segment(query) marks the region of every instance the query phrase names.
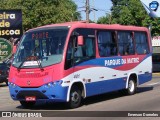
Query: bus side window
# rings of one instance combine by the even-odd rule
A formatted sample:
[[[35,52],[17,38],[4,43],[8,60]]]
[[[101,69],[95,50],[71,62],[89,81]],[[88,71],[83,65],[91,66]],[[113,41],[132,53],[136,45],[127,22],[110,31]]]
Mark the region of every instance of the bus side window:
[[[94,48],[95,50],[94,45],[94,41],[92,39],[88,38],[85,40],[86,42],[85,46],[86,44],[86,56],[90,57],[94,57],[95,55],[95,53]]]
[[[116,37],[115,32],[109,31],[100,31],[98,34],[98,44],[99,54],[101,57],[105,57],[110,56],[117,55],[117,50]]]
[[[135,53],[134,50],[134,45],[132,33],[128,35],[128,42],[129,40],[128,47],[128,53],[130,54],[134,54]]]
[[[135,52],[134,52],[134,42],[133,42],[133,36],[132,36],[132,33],[127,33],[128,35],[126,36],[127,37],[126,47],[125,47],[126,50],[125,51],[127,53],[127,55],[133,55]],[[125,55],[126,55],[126,54]]]
[[[132,32],[124,31],[120,32],[118,32],[118,42],[119,54],[122,55],[133,55],[135,53],[134,50],[134,44],[132,36]]]
[[[120,33],[119,35],[118,33],[118,51],[120,55],[124,55],[125,53],[124,47],[123,40]]]
[[[112,36],[111,41],[112,39],[111,46],[111,55],[117,55],[117,47],[116,34],[115,32],[110,33],[112,34]]]
[[[149,52],[149,46],[148,45],[146,33],[142,32],[135,32],[135,40],[136,50],[137,54],[148,54]]]

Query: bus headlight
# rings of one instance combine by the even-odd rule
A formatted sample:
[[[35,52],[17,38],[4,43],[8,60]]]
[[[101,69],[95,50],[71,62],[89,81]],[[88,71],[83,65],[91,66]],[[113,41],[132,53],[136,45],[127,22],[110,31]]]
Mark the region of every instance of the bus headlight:
[[[9,82],[8,83],[8,84],[10,87],[15,88],[16,86],[16,84]]]
[[[47,86],[50,87],[51,87],[51,83],[48,83]]]
[[[49,83],[45,84],[46,89],[47,88],[49,88],[53,85],[50,83]]]
[[[54,84],[59,85],[60,85],[64,82],[61,80],[57,81],[55,81]]]
[[[59,81],[52,82],[45,84],[46,89],[47,88],[53,87],[57,85],[61,85],[63,81],[61,80]]]

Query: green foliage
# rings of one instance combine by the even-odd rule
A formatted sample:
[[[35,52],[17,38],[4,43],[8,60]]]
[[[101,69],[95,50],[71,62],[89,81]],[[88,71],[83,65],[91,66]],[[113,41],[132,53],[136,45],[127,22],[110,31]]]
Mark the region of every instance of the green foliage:
[[[160,35],[160,19],[158,18],[154,19],[149,17],[149,15],[148,15],[140,2],[140,0],[111,0],[113,5],[113,7],[111,9],[111,15],[112,15],[111,19],[111,23],[117,24],[128,25],[142,26],[149,27],[147,26],[152,25],[152,34],[153,36],[158,35]],[[103,17],[98,19],[97,23],[109,24],[109,20],[108,13],[107,15]]]
[[[81,19],[80,13],[77,13],[76,10],[77,7],[75,3],[71,0],[0,0],[1,3],[0,6],[1,9],[22,9],[23,18],[23,26],[24,30],[28,30],[28,29],[43,25],[55,23],[60,23],[75,20]]]
[[[103,23],[104,24],[110,24],[114,22],[112,20],[111,22],[112,16],[110,14],[106,14],[106,16],[100,17],[97,22],[99,24]]]

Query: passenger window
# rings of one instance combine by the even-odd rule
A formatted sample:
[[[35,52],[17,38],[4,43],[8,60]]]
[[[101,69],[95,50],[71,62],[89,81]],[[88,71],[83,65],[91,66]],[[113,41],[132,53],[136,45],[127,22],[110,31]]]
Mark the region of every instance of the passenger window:
[[[134,48],[134,44],[133,39],[132,32],[118,32],[118,42],[119,54],[122,55],[133,55],[135,53]]]
[[[112,56],[117,55],[117,49],[116,40],[116,36],[114,32],[104,31],[102,31],[98,33],[98,43],[99,55],[102,57]]]
[[[149,48],[148,44],[147,40],[148,42],[147,38],[146,33],[142,32],[135,32],[135,40],[136,50],[137,54],[148,54],[149,52]]]

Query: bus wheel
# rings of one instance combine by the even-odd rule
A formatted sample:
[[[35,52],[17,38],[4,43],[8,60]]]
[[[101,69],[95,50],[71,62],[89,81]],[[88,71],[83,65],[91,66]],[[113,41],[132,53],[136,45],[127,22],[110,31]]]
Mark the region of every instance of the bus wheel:
[[[81,93],[81,91],[77,88],[79,87],[74,86],[71,88],[70,95],[70,101],[67,103],[69,108],[71,108],[71,109],[79,107],[81,103],[82,98]]]
[[[127,94],[130,95],[131,95],[135,94],[136,90],[136,83],[134,79],[132,78],[130,78],[128,84]]]
[[[20,104],[25,108],[31,108],[35,105],[36,101],[29,101],[31,102],[24,101],[20,101]]]

